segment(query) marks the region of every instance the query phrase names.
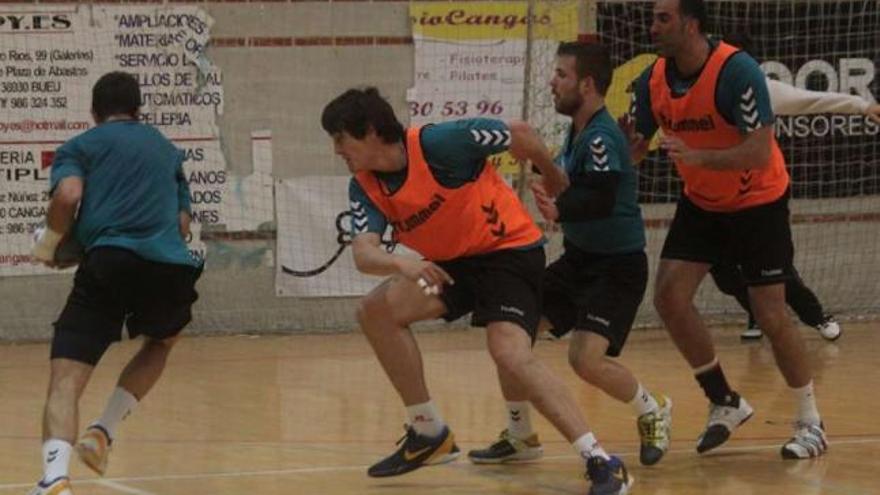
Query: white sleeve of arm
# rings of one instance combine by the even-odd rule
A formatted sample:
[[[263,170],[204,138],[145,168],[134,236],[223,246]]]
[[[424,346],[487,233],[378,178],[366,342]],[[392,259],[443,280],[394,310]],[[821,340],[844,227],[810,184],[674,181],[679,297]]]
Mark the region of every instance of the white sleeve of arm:
[[[858,96],[834,92],[824,92],[801,89],[779,81],[768,78],[767,82],[772,109],[775,115],[801,115],[825,113],[856,114],[863,114],[871,103]]]

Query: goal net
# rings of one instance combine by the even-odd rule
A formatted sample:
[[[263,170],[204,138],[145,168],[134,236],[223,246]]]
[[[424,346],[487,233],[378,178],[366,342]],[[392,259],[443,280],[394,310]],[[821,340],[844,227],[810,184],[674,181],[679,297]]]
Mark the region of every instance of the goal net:
[[[863,115],[822,115],[776,116],[776,135],[788,163],[792,181],[792,219],[796,267],[828,311],[856,316],[877,312],[880,283],[880,179],[878,157],[880,127]],[[880,92],[876,69],[880,63],[880,4],[876,1],[808,1],[804,0],[746,1],[727,0],[708,2],[709,34],[718,38],[733,33],[746,34],[753,42],[752,52],[768,76],[805,89],[855,94],[874,104]],[[598,40],[610,45],[617,68],[609,102],[613,112],[623,113],[629,100],[628,84],[655,60],[650,34],[653,2],[607,1],[595,4],[593,28]],[[655,264],[682,184],[669,160],[654,147],[640,169],[640,195],[648,228],[650,258]],[[730,298],[723,297],[710,282],[703,284],[698,304],[703,312],[742,315]],[[642,318],[653,318],[651,304],[643,304]]]

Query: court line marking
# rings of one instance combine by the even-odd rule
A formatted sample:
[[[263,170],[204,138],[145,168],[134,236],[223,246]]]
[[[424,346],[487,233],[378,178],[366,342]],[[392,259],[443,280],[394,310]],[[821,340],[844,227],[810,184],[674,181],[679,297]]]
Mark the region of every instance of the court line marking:
[[[343,465],[341,466],[326,466],[272,470],[266,470],[181,474],[121,477],[115,478],[75,480],[74,485],[94,484],[119,483],[213,479],[305,474],[362,470],[366,470],[367,465]],[[764,445],[738,446],[729,446],[718,452],[748,452],[755,451],[776,450],[781,447],[778,443]],[[864,438],[858,439],[832,441],[830,446],[870,444],[880,444],[880,438]],[[11,490],[32,487],[34,483],[17,483],[13,484],[0,484],[0,490]],[[574,460],[574,454],[546,456],[542,460]],[[668,454],[682,454],[695,452],[694,448],[669,449]],[[615,454],[622,457],[637,457],[639,453],[634,451]],[[129,492],[143,495],[156,495],[149,492]],[[463,466],[473,466],[469,463],[459,463]],[[454,467],[454,463],[446,466]],[[137,489],[126,487],[132,490]]]
[[[111,488],[117,491],[134,495],[158,495],[155,493],[151,492],[128,486],[113,480],[109,479],[103,479],[99,480],[95,480],[95,484]]]

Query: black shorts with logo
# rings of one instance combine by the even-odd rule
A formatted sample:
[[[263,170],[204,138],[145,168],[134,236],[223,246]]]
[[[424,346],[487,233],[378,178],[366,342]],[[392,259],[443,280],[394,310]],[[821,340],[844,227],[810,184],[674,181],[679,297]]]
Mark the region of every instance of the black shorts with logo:
[[[698,207],[683,194],[679,200],[674,217],[661,253],[661,258],[691,261],[715,265],[721,262],[741,266],[747,285],[754,286],[783,283],[790,278],[794,252],[790,228],[789,195],[787,190],[783,196],[773,202],[733,212],[711,212]]]
[[[51,352],[52,359],[64,358],[95,365],[112,342],[120,340],[123,323],[127,326],[130,336],[144,335],[156,339],[165,339],[176,335],[191,321],[191,305],[199,298],[194,286],[201,274],[202,267],[162,263],[147,260],[126,249],[111,247],[98,247],[89,251],[82,260],[75,275],[74,286],[56,323]]]
[[[452,285],[446,285],[440,296],[448,311],[442,318],[450,322],[472,312],[472,326],[482,326],[499,321],[511,322],[519,325],[534,339],[540,319],[541,289],[545,262],[543,246],[522,249],[508,249],[480,255],[437,262],[456,282]]]
[[[610,356],[620,356],[645,293],[648,277],[648,261],[644,251],[622,254],[604,254],[586,253],[566,240],[564,255],[547,267],[544,283],[544,300],[543,313],[553,326],[552,333],[559,336],[571,330],[587,331],[602,335],[610,342],[606,354]]]

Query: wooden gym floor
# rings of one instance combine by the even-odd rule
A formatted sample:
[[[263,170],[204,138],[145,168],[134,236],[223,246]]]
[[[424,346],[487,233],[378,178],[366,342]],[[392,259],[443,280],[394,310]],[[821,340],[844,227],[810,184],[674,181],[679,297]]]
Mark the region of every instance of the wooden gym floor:
[[[71,470],[76,494],[196,495],[257,494],[585,494],[582,465],[561,436],[533,411],[533,417],[545,448],[545,459],[528,465],[475,467],[464,459],[393,478],[371,479],[364,474],[367,466],[392,451],[403,430],[404,411],[362,336],[357,333],[334,335],[190,338],[182,340],[157,388],[120,427],[107,478],[98,480],[74,458]],[[537,353],[567,380],[605,449],[622,455],[636,478],[633,493],[642,495],[737,494],[880,494],[880,335],[880,323],[847,323],[838,343],[826,343],[813,330],[802,328],[815,369],[818,398],[832,446],[828,456],[815,461],[783,461],[777,451],[789,434],[794,404],[775,366],[768,342],[741,344],[738,339],[739,328],[715,329],[716,342],[729,379],[757,410],[754,418],[717,452],[698,457],[693,448],[705,421],[706,402],[685,364],[663,331],[634,331],[622,359],[650,389],[670,394],[674,402],[673,446],[662,463],[649,469],[637,465],[638,438],[630,408],[618,403],[579,381],[566,365],[567,341],[538,341]],[[505,425],[503,404],[481,330],[421,332],[420,336],[430,389],[463,451],[489,443]],[[40,474],[39,425],[48,369],[46,344],[0,345],[0,494],[25,493]],[[138,343],[128,342],[111,348],[94,375],[82,402],[82,423],[99,414],[120,370]]]

